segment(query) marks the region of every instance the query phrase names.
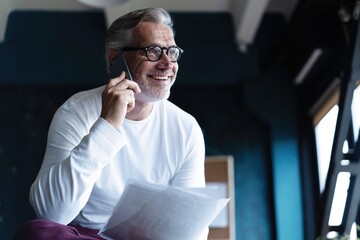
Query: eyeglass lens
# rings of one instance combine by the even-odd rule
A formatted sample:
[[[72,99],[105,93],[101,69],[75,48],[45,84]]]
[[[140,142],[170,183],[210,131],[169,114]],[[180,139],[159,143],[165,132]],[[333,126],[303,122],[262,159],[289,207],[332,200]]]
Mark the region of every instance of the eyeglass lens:
[[[162,55],[163,51],[163,49],[166,49],[166,53],[170,60],[171,61],[177,61],[180,55],[180,50],[176,47],[172,47],[168,48],[168,49],[155,46],[156,47],[149,47],[146,49],[147,57],[152,61],[156,61],[160,59]]]

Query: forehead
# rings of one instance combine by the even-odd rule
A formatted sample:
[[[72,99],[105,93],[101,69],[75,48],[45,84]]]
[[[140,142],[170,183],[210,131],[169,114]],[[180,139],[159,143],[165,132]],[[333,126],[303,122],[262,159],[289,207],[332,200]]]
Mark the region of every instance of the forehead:
[[[167,26],[167,25],[149,22],[141,22],[133,31],[133,35],[134,43],[135,45],[144,46],[151,44],[156,44],[162,46],[168,46],[175,45],[175,42],[173,33],[170,27]]]

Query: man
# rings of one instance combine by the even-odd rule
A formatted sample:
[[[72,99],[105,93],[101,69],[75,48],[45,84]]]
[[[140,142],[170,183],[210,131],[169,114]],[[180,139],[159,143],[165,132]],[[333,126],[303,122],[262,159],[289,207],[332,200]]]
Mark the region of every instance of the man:
[[[127,180],[132,179],[149,183],[173,185],[183,187],[205,187],[204,164],[205,155],[203,135],[199,126],[194,118],[167,100],[170,94],[170,90],[175,81],[178,69],[178,61],[183,51],[175,44],[172,20],[168,12],[159,8],[149,8],[131,12],[117,19],[108,29],[106,37],[106,58],[108,66],[121,53],[125,56],[134,82],[123,72],[117,77],[110,80],[106,86],[75,94],[58,109],[49,129],[47,146],[42,166],[30,190],[30,201],[39,219],[26,223],[16,234],[15,239],[102,239],[96,234],[105,224],[121,196]]]

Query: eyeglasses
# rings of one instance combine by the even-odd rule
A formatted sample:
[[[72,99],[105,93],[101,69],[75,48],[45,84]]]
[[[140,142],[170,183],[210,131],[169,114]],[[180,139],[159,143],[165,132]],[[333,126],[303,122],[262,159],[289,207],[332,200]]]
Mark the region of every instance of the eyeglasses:
[[[166,53],[171,62],[177,62],[180,58],[184,50],[176,46],[172,46],[168,48],[164,47],[154,46],[150,46],[148,47],[143,47],[145,48],[137,47],[125,47],[121,50],[124,51],[136,51],[140,50],[145,51],[148,60],[154,62],[160,60],[163,54],[163,51],[166,50]]]

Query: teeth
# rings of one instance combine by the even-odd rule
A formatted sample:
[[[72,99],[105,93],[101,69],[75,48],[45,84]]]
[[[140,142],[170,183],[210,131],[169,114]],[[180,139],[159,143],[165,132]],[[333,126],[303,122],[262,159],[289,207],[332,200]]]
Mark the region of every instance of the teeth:
[[[154,79],[161,80],[166,80],[169,78],[165,76],[153,76]]]

